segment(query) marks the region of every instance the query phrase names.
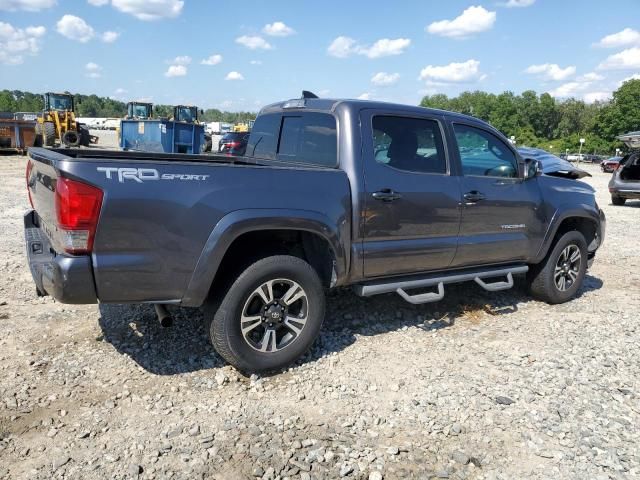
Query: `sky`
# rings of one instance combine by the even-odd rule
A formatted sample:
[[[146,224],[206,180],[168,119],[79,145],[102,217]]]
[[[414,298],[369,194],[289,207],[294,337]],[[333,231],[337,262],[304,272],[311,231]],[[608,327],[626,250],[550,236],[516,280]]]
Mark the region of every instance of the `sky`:
[[[548,92],[558,98],[576,97],[589,102],[606,99],[625,79],[640,78],[640,0],[447,0],[339,1],[303,2],[299,0],[243,1],[173,0],[0,0],[0,89],[92,93],[124,101],[144,99],[159,104],[194,104],[204,108],[257,111],[262,105],[299,96],[302,89],[310,90],[323,97],[375,99],[416,105],[424,95],[442,93],[452,96],[466,90]]]

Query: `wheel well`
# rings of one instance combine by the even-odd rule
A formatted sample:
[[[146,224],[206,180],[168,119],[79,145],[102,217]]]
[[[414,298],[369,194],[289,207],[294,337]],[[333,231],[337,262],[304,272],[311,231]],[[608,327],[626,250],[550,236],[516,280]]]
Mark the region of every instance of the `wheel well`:
[[[307,261],[317,272],[323,284],[327,288],[331,286],[334,273],[335,256],[329,242],[319,235],[307,231],[289,230],[259,230],[243,234],[234,240],[227,250],[216,273],[211,287],[210,294],[224,292],[244,269],[254,262],[266,257],[276,255],[292,255]]]
[[[582,217],[571,217],[563,220],[557,231],[550,249],[552,248],[561,236],[570,231],[579,231],[585,238],[588,247],[596,239],[597,229],[596,223],[590,219]]]

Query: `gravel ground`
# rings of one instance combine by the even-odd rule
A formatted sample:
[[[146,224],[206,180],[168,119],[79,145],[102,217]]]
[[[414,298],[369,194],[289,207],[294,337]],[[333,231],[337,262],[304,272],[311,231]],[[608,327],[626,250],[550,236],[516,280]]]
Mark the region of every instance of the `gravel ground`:
[[[199,310],[175,309],[176,326],[162,330],[148,306],[67,306],[36,296],[24,257],[21,215],[28,208],[24,182],[25,158],[0,156],[0,372],[0,478],[133,478],[394,479],[398,478],[512,479],[537,478],[616,479],[640,477],[640,378],[638,308],[640,304],[640,258],[633,243],[640,235],[640,202],[611,207],[606,187],[608,176],[593,168],[593,184],[608,218],[607,238],[577,300],[554,307],[530,299],[522,287],[493,295],[471,284],[450,288],[444,302],[412,307],[393,294],[363,301],[348,290],[331,292],[322,337],[296,366],[277,376],[244,378],[226,364],[210,349]]]

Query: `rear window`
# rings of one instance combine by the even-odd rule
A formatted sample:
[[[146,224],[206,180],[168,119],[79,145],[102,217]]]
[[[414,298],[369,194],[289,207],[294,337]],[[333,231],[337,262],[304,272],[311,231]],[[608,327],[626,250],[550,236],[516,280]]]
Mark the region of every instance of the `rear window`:
[[[299,115],[283,116],[278,150],[278,159],[298,163],[303,163],[322,166],[333,167],[337,165],[337,144],[336,121],[332,115],[312,112]]]
[[[281,120],[281,114],[267,114],[258,116],[254,124],[249,138],[246,155],[266,159],[275,159]]]

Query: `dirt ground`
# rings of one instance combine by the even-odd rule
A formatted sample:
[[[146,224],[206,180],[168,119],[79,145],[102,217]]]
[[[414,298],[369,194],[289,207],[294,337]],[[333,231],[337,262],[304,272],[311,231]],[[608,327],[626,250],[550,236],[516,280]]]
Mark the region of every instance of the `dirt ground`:
[[[221,360],[209,346],[199,310],[177,309],[175,326],[163,330],[148,306],[64,305],[37,296],[25,261],[22,216],[28,207],[24,177],[26,157],[4,156],[0,158],[0,461],[0,478],[156,478],[373,479],[420,478],[499,479],[532,478],[619,479],[640,477],[640,324],[640,256],[634,242],[640,237],[640,201],[614,208],[607,192],[608,175],[589,165],[598,200],[608,219],[606,238],[577,300],[552,307],[529,298],[521,284],[511,291],[491,294],[470,283],[450,288],[443,302],[413,307],[392,294],[365,300],[346,290],[331,292],[322,337],[298,364],[284,373],[267,377],[243,378]]]

